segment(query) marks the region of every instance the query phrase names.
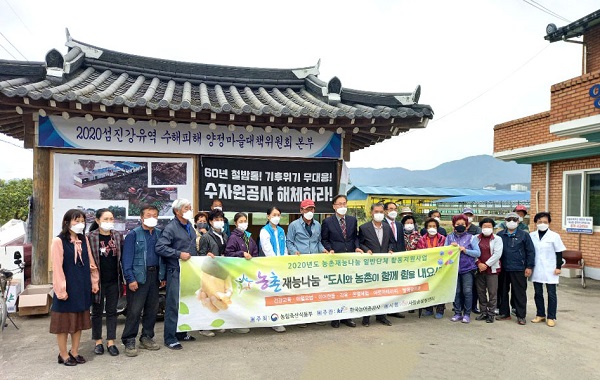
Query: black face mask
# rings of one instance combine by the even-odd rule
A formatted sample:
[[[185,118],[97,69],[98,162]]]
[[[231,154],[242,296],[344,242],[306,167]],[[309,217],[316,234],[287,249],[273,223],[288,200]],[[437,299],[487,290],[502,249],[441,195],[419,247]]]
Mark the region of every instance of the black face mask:
[[[208,224],[206,223],[197,223],[196,226],[197,229],[206,229],[208,228]]]
[[[455,227],[455,231],[459,233],[464,233],[466,230],[466,226],[462,225],[459,225]]]

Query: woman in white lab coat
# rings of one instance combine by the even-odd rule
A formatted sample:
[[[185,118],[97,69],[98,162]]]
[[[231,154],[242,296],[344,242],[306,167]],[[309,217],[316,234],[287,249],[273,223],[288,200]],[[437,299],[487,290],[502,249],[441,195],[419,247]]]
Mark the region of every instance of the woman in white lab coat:
[[[549,229],[549,225],[551,221],[551,215],[547,212],[540,212],[535,215],[534,220],[537,226],[537,230],[530,233],[535,249],[535,265],[531,279],[534,285],[535,295],[534,297],[537,311],[536,316],[531,322],[538,323],[545,321],[548,326],[555,327],[557,304],[556,286],[559,281],[559,276],[561,272],[562,260],[562,253],[566,248],[563,243],[559,234],[554,232]],[[548,299],[547,313],[546,314],[543,290],[543,284],[546,284]]]

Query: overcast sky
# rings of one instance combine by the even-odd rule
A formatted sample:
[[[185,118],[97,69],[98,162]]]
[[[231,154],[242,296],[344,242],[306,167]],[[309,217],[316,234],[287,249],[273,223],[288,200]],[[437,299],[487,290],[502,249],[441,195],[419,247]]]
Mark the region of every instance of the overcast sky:
[[[403,167],[409,169],[429,169],[446,162],[477,154],[493,154],[493,125],[548,110],[550,106],[550,85],[581,75],[582,45],[560,42],[551,44],[544,40],[546,24],[563,26],[599,9],[598,0],[536,0],[543,6],[570,21],[565,21],[535,8],[523,0],[340,1],[306,0],[299,2],[271,1],[105,1],[93,3],[78,1],[34,1],[0,0],[0,31],[10,42],[0,35],[0,45],[19,59],[23,59],[11,43],[30,61],[43,61],[47,51],[54,48],[66,54],[64,29],[68,27],[73,38],[108,49],[147,56],[202,63],[258,67],[293,68],[313,65],[321,58],[320,78],[326,81],[337,75],[344,87],[381,92],[410,92],[418,85],[422,86],[421,103],[431,105],[436,115],[425,130],[414,130],[352,154],[349,167]],[[3,159],[0,164],[0,178],[31,177],[32,152],[0,141]],[[21,142],[0,134],[0,139],[23,146]],[[0,48],[0,59],[13,59],[4,49]]]

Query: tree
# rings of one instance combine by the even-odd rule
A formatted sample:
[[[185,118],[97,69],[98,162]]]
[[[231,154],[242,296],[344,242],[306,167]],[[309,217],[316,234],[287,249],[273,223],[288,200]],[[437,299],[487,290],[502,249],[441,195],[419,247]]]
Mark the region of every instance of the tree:
[[[25,221],[28,215],[28,197],[32,196],[33,188],[32,179],[26,178],[27,179],[0,180],[0,226],[12,219],[19,219]]]

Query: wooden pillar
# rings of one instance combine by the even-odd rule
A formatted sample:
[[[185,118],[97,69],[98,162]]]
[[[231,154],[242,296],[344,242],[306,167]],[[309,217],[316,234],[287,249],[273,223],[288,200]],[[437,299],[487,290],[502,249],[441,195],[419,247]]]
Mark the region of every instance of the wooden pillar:
[[[49,284],[49,229],[51,225],[50,214],[50,175],[50,150],[46,148],[33,147],[33,185],[32,230],[32,285]]]

